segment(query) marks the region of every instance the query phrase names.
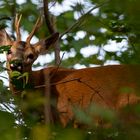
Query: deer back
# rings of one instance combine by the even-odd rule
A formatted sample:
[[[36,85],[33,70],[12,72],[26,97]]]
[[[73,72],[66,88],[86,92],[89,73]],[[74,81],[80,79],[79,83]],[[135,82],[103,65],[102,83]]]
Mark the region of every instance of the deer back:
[[[123,108],[129,105],[131,105],[139,103],[140,99],[139,94],[140,88],[140,81],[139,76],[140,66],[130,65],[112,65],[110,66],[106,66],[94,68],[88,68],[77,70],[60,68],[55,71],[55,67],[51,68],[44,69],[45,74],[46,73],[51,73],[50,76],[50,82],[51,94],[55,94],[57,99],[56,106],[61,121],[64,126],[68,124],[71,120],[75,119],[75,117],[74,108],[78,108],[83,110],[86,111],[90,106],[95,105],[112,110],[113,111],[118,112]]]

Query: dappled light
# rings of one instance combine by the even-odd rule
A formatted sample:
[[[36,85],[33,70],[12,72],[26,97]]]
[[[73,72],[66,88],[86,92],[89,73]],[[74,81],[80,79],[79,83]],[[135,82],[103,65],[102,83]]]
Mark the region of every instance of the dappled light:
[[[140,43],[139,39],[140,23],[140,0],[52,0],[54,1],[46,0],[14,0],[10,1],[2,0],[0,2],[0,96],[0,139],[3,140],[117,140],[140,140],[140,73]]]

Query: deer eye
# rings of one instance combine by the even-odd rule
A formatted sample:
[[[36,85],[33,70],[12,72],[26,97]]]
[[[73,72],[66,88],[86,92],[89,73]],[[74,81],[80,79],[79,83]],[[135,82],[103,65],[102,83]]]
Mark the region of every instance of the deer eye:
[[[29,54],[27,57],[27,58],[32,59],[34,58],[34,55],[33,54]]]

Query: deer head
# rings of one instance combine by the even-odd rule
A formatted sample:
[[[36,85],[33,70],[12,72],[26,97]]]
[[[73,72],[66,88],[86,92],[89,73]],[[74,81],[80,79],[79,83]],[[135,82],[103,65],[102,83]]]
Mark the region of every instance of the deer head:
[[[34,44],[31,44],[30,42],[33,36],[38,29],[41,25],[42,20],[41,17],[38,18],[34,26],[32,31],[27,38],[25,42],[21,40],[20,26],[21,16],[17,15],[16,14],[15,23],[15,29],[17,38],[14,42],[6,32],[4,29],[0,31],[0,46],[10,46],[10,48],[8,52],[7,53],[7,67],[10,71],[14,71],[15,70],[21,72],[27,72],[31,71],[31,68],[33,63],[41,53],[45,51],[56,42],[59,38],[59,33],[55,33],[49,37],[45,39],[43,39],[38,42]]]

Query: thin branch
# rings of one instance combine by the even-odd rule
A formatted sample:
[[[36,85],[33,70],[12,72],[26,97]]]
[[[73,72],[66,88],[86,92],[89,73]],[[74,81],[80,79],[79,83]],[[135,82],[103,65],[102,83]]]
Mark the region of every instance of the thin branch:
[[[0,16],[0,20],[10,20],[11,22],[11,18],[7,16],[2,16],[1,18]]]
[[[104,97],[100,94],[98,90],[97,90],[91,86],[86,82],[82,81],[81,78],[75,78],[71,79],[59,82],[54,83],[50,83],[50,86],[52,86],[66,83],[76,81],[83,84],[89,88],[96,93],[93,95],[97,94],[105,103],[109,108],[109,103],[106,101],[105,101]],[[46,85],[40,85],[38,86],[33,87],[35,88],[39,88],[46,87]],[[91,101],[90,100],[90,102],[91,102]]]
[[[56,5],[57,1],[54,1],[50,7],[48,8],[50,9],[54,6]]]
[[[5,107],[6,111],[7,109],[10,113],[14,111],[11,110],[11,107],[10,107],[4,103],[1,104]],[[13,107],[12,109],[14,110]]]
[[[74,81],[77,81],[81,78],[76,78],[72,79],[64,81],[52,83],[49,84],[52,86],[62,84]],[[47,85],[40,85],[38,86],[33,87],[35,88],[42,88],[46,86]]]
[[[109,108],[109,103],[105,101],[104,97],[100,94],[98,90],[97,90],[91,86],[86,82],[85,82],[80,79],[78,80],[81,84],[82,83],[88,87],[96,93],[105,103]],[[90,102],[91,102],[91,101],[90,100]]]
[[[4,76],[0,75],[0,77],[5,79],[8,80],[8,78]]]
[[[70,32],[74,29],[80,25],[78,24],[81,24],[88,14],[92,12],[94,10],[103,6],[109,2],[111,0],[107,0],[107,1],[96,6],[92,8],[83,15],[70,27],[60,35],[60,39],[61,38],[66,34]]]

